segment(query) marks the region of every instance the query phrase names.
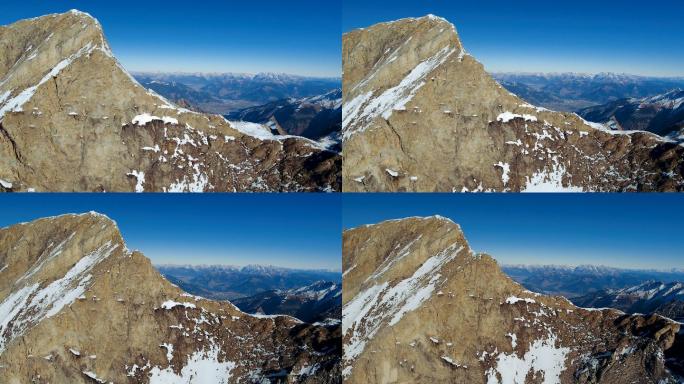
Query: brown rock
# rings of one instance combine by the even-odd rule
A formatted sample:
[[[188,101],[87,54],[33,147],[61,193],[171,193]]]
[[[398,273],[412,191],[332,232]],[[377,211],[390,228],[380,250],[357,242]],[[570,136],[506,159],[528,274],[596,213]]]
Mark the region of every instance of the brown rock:
[[[615,383],[622,382],[661,383],[676,382],[664,366],[663,351],[668,348],[680,325],[660,316],[629,316],[615,310],[588,310],[576,307],[564,298],[545,296],[528,291],[505,275],[490,256],[474,253],[469,247],[458,225],[441,217],[394,220],[348,230],[343,233],[343,342],[344,346],[343,375],[349,383],[527,383]]]
[[[590,125],[574,114],[550,111],[532,106],[505,90],[488,75],[481,64],[465,52],[453,25],[435,15],[378,24],[343,34],[343,154],[344,158],[343,187],[344,191],[449,191],[591,191],[684,191],[683,147],[650,133],[616,134],[598,126]]]
[[[11,191],[164,191],[332,191],[340,189],[341,160],[339,154],[325,150],[313,141],[297,137],[281,138],[272,136],[264,126],[230,123],[220,116],[197,113],[176,106],[138,84],[120,65],[110,51],[99,23],[87,14],[72,11],[19,22],[0,28],[0,111],[0,178]]]
[[[339,383],[340,328],[327,328],[306,324],[287,316],[257,317],[243,313],[229,302],[216,302],[188,295],[161,277],[141,253],[127,249],[114,222],[98,213],[48,218],[0,229],[0,375],[3,383],[91,383],[95,381],[126,383],[190,382],[190,376],[210,382],[258,382],[269,377],[278,377],[288,383]]]

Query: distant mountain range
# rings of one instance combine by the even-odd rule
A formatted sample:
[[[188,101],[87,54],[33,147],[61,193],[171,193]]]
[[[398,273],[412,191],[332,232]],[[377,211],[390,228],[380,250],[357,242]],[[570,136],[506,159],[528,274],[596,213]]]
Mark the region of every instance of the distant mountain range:
[[[224,115],[242,109],[288,98],[303,98],[319,95],[341,87],[341,78],[322,78],[270,73],[246,74],[225,73],[221,74],[191,73],[159,73],[137,72],[132,75],[144,86],[177,103],[196,110]]]
[[[315,140],[327,139],[328,143],[340,150],[340,135],[342,120],[342,89],[338,88],[320,95],[303,98],[286,98],[258,106],[246,108],[226,115],[229,120],[247,121],[266,125],[270,127],[274,134],[303,136]]]
[[[684,77],[652,77],[611,73],[588,74],[568,73],[492,73],[493,77],[508,90],[532,104],[554,110],[572,112],[591,106],[604,104],[611,101],[628,98],[643,98],[665,93],[675,88],[684,88]]]
[[[625,98],[613,101],[600,105],[584,108],[578,111],[579,115],[585,119],[594,122],[601,123],[614,130],[640,130],[652,132],[662,136],[667,136],[675,140],[684,141],[684,89],[678,88],[662,94],[643,98]]]
[[[248,297],[231,300],[238,307],[243,311],[248,313],[269,315],[284,314],[289,315],[308,323],[320,322],[333,325],[339,324],[341,320],[342,298],[342,284],[329,281],[319,281],[307,286],[285,290],[271,290]]]
[[[271,266],[252,265],[243,267],[220,265],[167,265],[156,265],[160,273],[167,279],[191,294],[217,300],[232,300],[256,295],[267,291],[296,289],[313,284],[319,281],[329,281],[335,283],[341,283],[341,273],[322,270],[309,270],[293,269]]]
[[[604,266],[587,265],[575,266],[541,265],[505,265],[501,268],[506,274],[529,290],[546,294],[561,295],[570,299],[608,290],[617,290],[638,285],[648,281],[660,281],[666,284],[674,282],[684,281],[684,271],[679,270],[663,271],[613,268]]]
[[[627,313],[650,313],[655,312],[681,322],[684,321],[684,284],[681,282],[676,282],[664,283],[656,281],[648,281],[628,288],[616,289],[608,289],[572,299],[573,303],[581,307],[601,308],[606,307],[615,308],[623,311]]]

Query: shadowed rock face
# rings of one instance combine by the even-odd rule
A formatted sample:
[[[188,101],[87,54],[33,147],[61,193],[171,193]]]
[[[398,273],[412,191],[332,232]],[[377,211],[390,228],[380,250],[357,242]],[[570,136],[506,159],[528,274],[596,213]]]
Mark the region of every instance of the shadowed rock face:
[[[620,382],[661,383],[676,382],[665,369],[663,352],[671,347],[680,325],[661,316],[626,315],[616,310],[587,310],[574,306],[564,298],[540,295],[526,290],[506,276],[491,257],[471,251],[458,225],[442,217],[397,219],[345,231],[343,235],[343,265],[344,275],[343,298],[343,375],[349,383],[436,382],[493,383],[615,383]]]
[[[575,114],[551,111],[529,105],[497,84],[484,70],[482,65],[465,52],[454,27],[445,20],[434,16],[415,19],[404,19],[350,32],[343,36],[343,154],[344,158],[343,189],[347,191],[597,191],[680,191],[684,189],[682,158],[684,147],[650,133],[615,133],[600,125],[587,123]]]
[[[48,218],[0,229],[0,373],[3,383],[92,383],[97,381],[123,383],[189,383],[192,376],[203,382],[258,382],[339,383],[339,364],[341,352],[339,328],[307,325],[287,316],[256,317],[245,314],[228,302],[215,302],[188,295],[162,278],[141,253],[127,249],[114,222],[97,213]]]
[[[341,158],[309,139],[295,137],[274,137],[264,125],[231,123],[219,116],[196,113],[176,106],[138,84],[120,65],[109,49],[99,23],[87,14],[73,11],[19,22],[0,28],[0,50],[4,53],[0,61],[0,178],[3,190],[72,191],[331,191],[340,189]]]

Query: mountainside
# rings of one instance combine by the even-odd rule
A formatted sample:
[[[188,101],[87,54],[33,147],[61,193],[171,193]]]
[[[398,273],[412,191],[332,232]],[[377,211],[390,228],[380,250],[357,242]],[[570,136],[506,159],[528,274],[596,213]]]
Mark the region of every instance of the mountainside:
[[[334,134],[338,136],[341,130],[342,112],[342,92],[340,88],[321,95],[300,99],[289,98],[279,100],[263,105],[247,108],[227,115],[227,119],[253,122],[267,125],[278,134],[303,136],[313,140],[319,140]]]
[[[527,291],[504,274],[491,257],[473,252],[469,247],[459,226],[448,219],[436,217],[393,220],[346,230],[343,235],[343,266],[345,283],[343,289],[343,375],[349,383],[377,383],[400,382],[423,383],[448,382],[483,383],[675,383],[664,364],[664,351],[671,347],[680,325],[661,316],[625,315],[617,310],[586,310],[575,306],[562,297],[546,296]]]
[[[596,106],[587,107],[578,111],[579,115],[590,121],[604,124],[614,130],[643,130],[666,136],[679,141],[684,141],[684,89],[675,89],[666,93],[641,99],[622,99]]]
[[[615,308],[628,313],[650,313],[655,312],[679,321],[684,321],[684,284],[677,282],[665,283],[653,281],[649,281],[635,286],[616,290],[606,290],[571,299],[577,306],[601,308],[606,307]]]
[[[279,100],[291,98],[307,98],[322,94],[332,89],[340,87],[340,78],[321,78],[269,73],[251,74],[237,74],[233,73],[215,74],[193,73],[152,73],[138,72],[133,74],[137,80],[146,87],[175,102],[181,101],[185,102],[194,109],[225,115],[246,108],[265,104]]]
[[[653,77],[611,73],[586,74],[570,73],[492,73],[493,77],[508,90],[532,104],[554,110],[573,112],[579,109],[625,98],[642,98],[664,93],[674,88],[684,87],[684,78]]]
[[[583,265],[574,267],[568,266],[546,265],[503,265],[502,270],[514,280],[530,290],[536,292],[555,295],[561,295],[570,299],[592,293],[610,290],[617,290],[634,286],[649,280],[658,280],[667,284],[684,280],[684,271],[664,271],[625,269],[591,265]]]
[[[270,291],[286,291],[314,284],[320,280],[331,281],[337,284],[341,283],[341,274],[337,272],[292,269],[257,265],[241,267],[214,265],[204,266],[161,265],[156,268],[167,279],[189,293],[207,298],[218,300],[229,300],[251,296]]]
[[[484,71],[483,66],[465,52],[454,27],[444,19],[432,15],[383,23],[346,33],[343,37],[343,191],[675,191],[684,190],[682,158],[684,147],[653,134],[644,132],[614,132],[599,124],[587,123],[575,114],[551,111],[532,106],[504,89]]]
[[[269,315],[280,314],[289,315],[308,323],[323,322],[337,325],[341,320],[341,313],[342,289],[341,284],[325,281],[320,281],[308,286],[286,290],[271,290],[252,296],[233,300],[232,303],[246,313],[257,313]]]
[[[138,84],[118,63],[108,46],[99,23],[89,15],[75,11],[22,21],[0,28],[0,135],[0,191],[214,191],[331,191],[340,189],[341,158],[337,154],[308,139],[289,136],[279,137],[271,135],[268,128],[256,124],[230,123],[220,116],[195,113],[176,106]]]
[[[47,218],[0,229],[0,312],[0,375],[5,383],[79,383],[110,382],[125,383],[339,382],[339,337],[326,328],[304,324],[290,317],[256,317],[245,314],[228,302],[214,302],[189,295],[162,278],[140,252],[128,251],[114,222],[102,215],[90,213]]]

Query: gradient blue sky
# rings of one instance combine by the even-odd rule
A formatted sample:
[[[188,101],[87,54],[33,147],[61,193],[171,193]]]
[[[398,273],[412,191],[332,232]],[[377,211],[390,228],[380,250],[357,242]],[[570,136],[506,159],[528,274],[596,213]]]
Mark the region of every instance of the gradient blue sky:
[[[228,264],[232,265],[265,264],[297,268],[341,270],[341,198],[338,194],[101,194],[6,194],[1,198],[0,227],[48,216],[70,213],[80,213],[93,210],[107,215],[116,221],[129,248],[140,250],[155,263],[194,264]]]
[[[654,268],[661,269],[684,268],[684,245],[682,241],[682,220],[684,216],[684,194],[346,194],[343,199],[343,228],[410,216],[428,216],[436,214],[448,217],[460,224],[470,245],[475,251],[488,253],[504,264],[564,264],[568,265],[589,264],[631,268]]]
[[[190,2],[151,0],[121,0],[111,1],[71,0],[65,1],[23,0],[19,1],[3,1],[0,13],[0,25],[8,24],[21,19],[76,9],[90,13],[100,21],[115,54],[128,70],[135,71],[240,72],[280,72],[316,76],[341,76],[341,0],[324,1],[312,0],[283,1],[275,0],[245,1],[206,0]]]
[[[445,18],[454,24],[466,49],[490,71],[561,72],[619,72],[663,76],[684,76],[684,59],[682,17],[684,13],[684,0],[663,0],[652,3],[630,0],[568,0],[552,1],[531,0],[521,1],[499,0],[476,1],[470,0],[343,0],[342,26],[343,32],[381,22],[408,17],[416,17],[431,13]]]

